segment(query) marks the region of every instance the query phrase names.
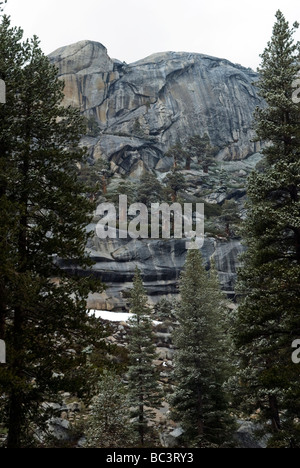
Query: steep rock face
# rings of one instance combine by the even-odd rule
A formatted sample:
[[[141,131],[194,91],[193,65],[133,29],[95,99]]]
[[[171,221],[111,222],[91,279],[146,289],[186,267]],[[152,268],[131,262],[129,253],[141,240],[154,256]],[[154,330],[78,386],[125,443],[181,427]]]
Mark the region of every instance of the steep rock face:
[[[63,79],[65,83],[65,87],[64,91],[65,95],[65,106],[70,105],[75,107],[79,107],[81,111],[85,111],[91,108],[99,106],[103,101],[105,96],[106,84],[113,73],[113,63],[108,56],[106,48],[99,43],[87,41],[83,41],[72,45],[58,49],[49,56],[50,60],[58,67],[59,74]]]
[[[99,133],[93,137],[85,137],[84,144],[90,148],[91,156],[96,159],[100,157],[110,160],[115,170],[121,173],[135,175],[145,168],[161,170],[166,169],[170,161],[163,160],[163,156],[167,149],[179,139],[185,141],[191,135],[208,133],[213,144],[221,149],[216,157],[221,160],[230,160],[243,159],[259,150],[261,145],[252,142],[253,134],[251,127],[254,109],[262,104],[252,83],[258,78],[253,71],[231,63],[229,61],[199,54],[169,52],[156,54],[129,65],[109,58],[106,48],[101,44],[89,41],[84,41],[59,49],[50,55],[50,59],[58,68],[60,77],[65,81],[65,104],[79,107],[84,114],[99,125]]]
[[[128,292],[131,288],[136,266],[141,270],[145,287],[151,302],[156,303],[163,297],[177,297],[179,293],[178,286],[181,272],[185,263],[187,252],[185,239],[156,240],[152,239],[139,240],[127,239],[113,239],[99,240],[96,235],[90,242],[89,247],[90,256],[94,260],[93,273],[107,285],[106,291],[102,294],[91,294],[88,301],[88,308],[92,309],[121,311],[125,309],[128,304]],[[212,238],[206,238],[201,252],[208,269],[212,260],[214,258],[219,275],[221,287],[228,296],[234,296],[234,291],[239,255],[243,252],[244,248],[238,240],[219,240]],[[62,262],[60,266],[74,273],[77,269],[75,265]]]
[[[200,54],[178,53],[171,52],[156,54],[130,65],[109,58],[105,47],[101,44],[89,41],[84,41],[59,49],[50,55],[51,61],[58,67],[59,75],[65,82],[65,97],[64,104],[78,107],[97,128],[93,125],[93,136],[85,136],[82,143],[89,148],[91,159],[103,158],[109,160],[113,169],[120,174],[139,176],[146,168],[164,172],[168,171],[172,165],[172,159],[163,155],[179,138],[184,142],[192,135],[208,133],[213,145],[220,147],[217,167],[208,174],[190,171],[185,173],[189,186],[188,193],[193,196],[206,189],[205,201],[222,204],[225,200],[238,199],[245,197],[244,184],[249,173],[260,159],[259,155],[250,156],[260,150],[260,144],[252,142],[253,134],[251,128],[254,109],[262,103],[253,84],[257,77],[254,72],[224,60]],[[88,246],[90,255],[96,261],[92,271],[107,285],[106,293],[90,295],[88,303],[90,309],[119,310],[126,308],[128,291],[132,286],[132,280],[136,265],[140,268],[149,297],[155,304],[161,297],[178,295],[178,282],[187,254],[185,240],[148,240],[116,239],[99,240],[96,236]],[[234,238],[207,237],[201,252],[208,267],[214,257],[222,288],[229,296],[233,296],[240,253],[244,250],[239,240]],[[76,266],[62,262],[61,267],[75,271]]]

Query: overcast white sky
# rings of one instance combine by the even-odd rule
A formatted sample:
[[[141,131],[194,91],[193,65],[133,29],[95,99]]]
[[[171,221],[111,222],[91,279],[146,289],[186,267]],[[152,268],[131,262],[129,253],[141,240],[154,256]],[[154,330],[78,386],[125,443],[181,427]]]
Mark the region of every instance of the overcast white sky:
[[[108,50],[109,56],[130,63],[156,52],[169,51],[182,51],[203,53],[227,59],[255,69],[260,63],[259,55],[264,49],[271,35],[277,9],[281,9],[291,24],[300,19],[300,0],[88,0],[9,0],[4,12],[11,15],[13,24],[23,28],[26,38],[35,34],[40,38],[43,51],[47,54],[62,46],[86,39],[101,42]],[[300,41],[300,30],[295,36]]]

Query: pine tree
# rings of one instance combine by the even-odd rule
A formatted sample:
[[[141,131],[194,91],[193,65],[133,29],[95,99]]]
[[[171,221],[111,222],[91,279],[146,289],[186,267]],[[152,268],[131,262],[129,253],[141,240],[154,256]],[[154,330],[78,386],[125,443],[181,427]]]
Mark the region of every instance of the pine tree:
[[[213,157],[218,151],[218,148],[212,147],[209,135],[205,133],[202,138],[200,135],[196,135],[190,138],[187,145],[187,153],[190,159],[197,158],[198,164],[202,166],[205,173],[207,173],[214,160]]]
[[[136,183],[128,181],[120,180],[116,180],[118,181],[113,180],[113,181],[108,188],[105,197],[111,202],[118,205],[120,195],[127,195],[127,200],[129,206],[137,201],[137,187]]]
[[[29,56],[28,51],[28,44],[21,42],[23,33],[20,28],[10,28],[10,21],[8,17],[4,15],[0,29],[0,79],[4,80],[6,87],[6,104],[0,106],[0,211],[1,220],[0,227],[0,262],[1,266],[0,281],[0,338],[4,339],[7,297],[10,292],[6,285],[6,280],[13,268],[12,266],[13,260],[11,250],[7,241],[12,235],[15,214],[17,210],[16,202],[6,196],[7,178],[13,175],[12,168],[8,166],[9,156],[16,140],[15,132],[18,113],[15,107],[15,96],[17,84],[21,79],[21,70]]]
[[[176,319],[175,314],[175,310],[177,305],[177,301],[175,300],[170,300],[163,298],[155,305],[154,309],[154,313],[157,320],[164,322],[174,322]]]
[[[167,151],[166,156],[172,158],[174,162],[173,164],[173,168],[174,170],[178,170],[184,161],[185,163],[185,168],[190,171],[191,160],[190,155],[184,148],[180,140],[178,140],[175,145],[174,145]]]
[[[145,173],[141,178],[137,193],[137,201],[144,204],[149,207],[151,207],[151,203],[159,203],[163,201],[163,188],[161,184],[154,174],[150,173]]]
[[[96,161],[91,165],[87,162],[81,166],[78,170],[79,178],[80,181],[90,187],[89,194],[89,198],[98,202],[101,197],[106,195],[107,191],[107,186],[109,181],[113,174],[110,168],[110,163],[104,159],[100,159]]]
[[[300,299],[300,205],[299,197],[300,185],[300,135],[299,131],[300,111],[299,104],[295,104],[292,98],[293,82],[300,70],[300,43],[294,43],[293,36],[298,23],[291,30],[282,13],[278,10],[272,38],[263,54],[258,85],[261,96],[266,100],[266,106],[256,112],[256,118],[258,139],[268,140],[269,144],[264,151],[265,163],[263,172],[254,172],[249,179],[248,188],[248,217],[243,229],[248,249],[244,257],[244,266],[239,275],[239,291],[242,297],[235,325],[235,334],[237,346],[241,357],[242,369],[238,376],[240,398],[248,403],[248,409],[255,410],[259,408],[264,419],[272,421],[273,433],[284,439],[285,435],[293,439],[300,429],[294,426],[300,410],[300,388],[299,369],[291,361],[291,348],[293,340],[300,335],[299,307]]]
[[[121,448],[130,447],[132,443],[132,433],[129,418],[129,408],[126,387],[120,378],[113,374],[104,374],[97,387],[97,394],[94,398],[91,407],[91,415],[89,419],[86,433],[87,445],[88,448]]]
[[[133,410],[131,415],[135,420],[133,426],[138,435],[140,445],[144,446],[146,442],[146,436],[149,429],[149,423],[153,420],[154,416],[153,409],[159,408],[161,401],[161,394],[158,382],[158,374],[153,363],[156,357],[154,341],[153,326],[150,316],[150,310],[147,304],[148,299],[143,284],[140,272],[137,267],[135,274],[131,296],[131,312],[133,315],[129,322],[131,327],[128,344],[130,364],[128,374],[128,384],[129,400]]]
[[[56,398],[59,390],[83,392],[86,382],[80,379],[80,367],[86,362],[82,350],[96,341],[97,330],[93,331],[92,322],[86,315],[86,297],[93,286],[91,280],[73,276],[58,266],[63,262],[69,262],[73,271],[78,267],[85,269],[91,264],[85,253],[87,238],[86,227],[93,207],[85,195],[85,187],[77,181],[77,164],[83,161],[84,152],[78,148],[79,139],[84,130],[84,125],[78,111],[62,107],[64,84],[57,79],[57,71],[43,54],[35,37],[32,41],[22,42],[22,31],[18,28],[11,28],[9,18],[4,15],[0,28],[0,76],[5,80],[7,88],[7,103],[1,107],[0,134],[0,285],[1,291],[0,312],[1,334],[7,345],[7,366],[0,369],[0,386],[4,399],[5,406],[0,415],[8,430],[7,447],[18,448],[29,446],[34,442],[34,432],[37,426],[41,427],[48,417],[46,413],[42,413],[40,405],[45,399]]]
[[[176,170],[174,170],[170,173],[169,173],[165,179],[167,193],[169,192],[172,202],[177,202],[178,200],[178,195],[180,191],[184,191],[186,189],[187,185],[185,178],[183,174]]]
[[[228,414],[228,403],[223,387],[227,374],[227,363],[226,358],[227,348],[224,327],[225,322],[224,311],[224,299],[220,290],[216,273],[213,268],[209,275],[206,271],[200,251],[196,250],[189,250],[184,271],[182,275],[180,285],[181,301],[177,313],[179,325],[174,334],[174,343],[176,348],[174,378],[176,387],[171,400],[174,418],[181,423],[184,430],[185,443],[190,447],[206,447],[212,444],[221,445],[226,439],[232,422]]]

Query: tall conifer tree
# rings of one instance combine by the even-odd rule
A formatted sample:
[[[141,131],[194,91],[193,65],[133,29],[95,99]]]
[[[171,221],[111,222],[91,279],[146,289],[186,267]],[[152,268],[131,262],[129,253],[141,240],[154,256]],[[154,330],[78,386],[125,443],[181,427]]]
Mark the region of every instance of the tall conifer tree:
[[[174,418],[182,424],[185,440],[189,447],[206,447],[212,444],[220,445],[225,441],[231,427],[231,419],[228,414],[228,404],[223,385],[226,379],[228,362],[226,358],[227,352],[225,321],[224,309],[225,310],[224,298],[220,290],[217,275],[213,268],[209,274],[206,271],[200,251],[195,249],[189,251],[184,271],[181,278],[180,288],[181,298],[177,314],[179,325],[174,334],[174,343],[176,347],[174,376],[176,388],[171,399]]]
[[[146,436],[149,429],[149,423],[153,420],[154,416],[153,409],[160,407],[162,393],[160,390],[158,382],[159,376],[153,362],[156,356],[154,341],[153,324],[150,315],[150,310],[147,304],[148,300],[141,276],[140,271],[136,269],[131,296],[131,312],[133,315],[129,322],[131,328],[129,338],[129,351],[130,365],[128,373],[128,379],[129,401],[133,409],[132,416],[136,420],[133,426],[136,430],[139,437],[139,442],[143,447],[146,442]]]
[[[85,358],[81,352],[94,338],[90,321],[86,314],[86,298],[91,287],[90,280],[68,275],[58,267],[61,258],[85,269],[91,264],[84,252],[87,240],[86,226],[89,222],[92,206],[85,196],[85,187],[77,181],[77,164],[84,160],[84,152],[77,147],[84,127],[78,110],[62,107],[64,85],[57,77],[57,71],[43,54],[35,37],[32,41],[22,42],[22,30],[10,27],[10,19],[5,15],[0,26],[0,77],[5,80],[7,90],[6,103],[0,110],[0,287],[1,291],[0,310],[0,338],[5,339],[7,346],[7,366],[0,369],[0,390],[5,397],[1,402],[1,419],[8,429],[7,447],[12,448],[26,447],[34,442],[34,431],[49,416],[41,410],[41,402],[55,398],[59,390],[82,391],[78,370]]]
[[[97,389],[97,394],[93,399],[91,407],[91,414],[88,420],[87,429],[85,433],[87,441],[86,446],[89,448],[123,448],[131,446],[133,437],[129,417],[130,411],[128,406],[127,389],[121,378],[113,374],[104,374],[98,384]]]
[[[300,336],[300,320],[299,315],[300,293],[300,136],[299,128],[300,118],[300,105],[293,102],[293,84],[300,70],[300,44],[294,41],[294,32],[299,26],[296,22],[291,29],[283,14],[278,10],[272,38],[261,57],[260,78],[257,86],[267,105],[256,113],[257,138],[267,141],[269,145],[265,148],[266,170],[262,173],[254,172],[249,179],[248,188],[248,217],[244,227],[244,234],[248,248],[244,258],[244,268],[240,271],[239,284],[239,291],[242,297],[235,326],[236,343],[240,352],[243,369],[238,376],[243,401],[247,401],[252,410],[259,408],[266,419],[271,420],[274,433],[290,434],[291,441],[296,433],[295,418],[299,417],[300,405],[300,387],[299,368],[291,362],[292,341]]]

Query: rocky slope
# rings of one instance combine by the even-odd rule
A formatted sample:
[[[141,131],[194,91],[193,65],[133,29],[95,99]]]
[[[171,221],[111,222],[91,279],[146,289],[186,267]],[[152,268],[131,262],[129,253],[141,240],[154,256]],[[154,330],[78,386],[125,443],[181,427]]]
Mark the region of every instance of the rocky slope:
[[[99,43],[88,41],[83,41],[60,49],[50,54],[50,60],[58,67],[59,75],[65,82],[65,105],[78,106],[93,124],[92,136],[86,138],[84,144],[89,147],[91,156],[96,159],[101,157],[110,160],[115,170],[124,174],[139,175],[144,168],[162,170],[167,169],[170,163],[164,156],[165,151],[179,139],[183,141],[193,135],[202,135],[207,132],[214,146],[219,146],[218,160],[232,160],[243,159],[259,150],[260,144],[252,142],[253,134],[251,127],[254,109],[262,103],[252,83],[258,78],[253,71],[231,63],[229,61],[200,54],[167,52],[155,54],[135,63],[127,64],[110,58],[105,47]]]
[[[156,303],[165,296],[172,298],[177,297],[179,279],[187,254],[185,239],[124,239],[99,239],[96,234],[96,228],[97,218],[88,228],[94,235],[88,246],[89,253],[95,263],[93,269],[94,275],[100,278],[107,286],[105,293],[90,295],[88,303],[88,307],[92,309],[122,311],[128,307],[128,292],[131,287],[136,265],[141,270],[147,292],[152,303]],[[210,202],[208,207],[217,209],[217,214],[210,216],[209,210],[206,212],[205,229],[206,233],[202,253],[208,269],[211,261],[215,261],[219,276],[221,286],[230,298],[234,297],[237,272],[240,262],[239,257],[244,248],[233,224],[228,234],[224,233],[224,225],[220,221],[218,209],[221,205],[225,206],[228,201],[233,202],[236,207],[239,219],[244,216],[244,205],[246,197],[245,185],[247,177],[261,159],[261,155],[256,154],[243,161],[227,162],[219,162],[206,174],[201,171],[181,171],[185,176],[189,186],[186,197],[194,197],[200,190],[205,200]],[[62,263],[61,266],[75,272],[76,266]]]

